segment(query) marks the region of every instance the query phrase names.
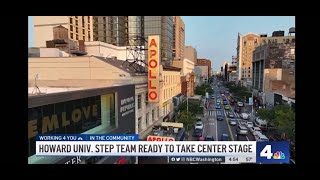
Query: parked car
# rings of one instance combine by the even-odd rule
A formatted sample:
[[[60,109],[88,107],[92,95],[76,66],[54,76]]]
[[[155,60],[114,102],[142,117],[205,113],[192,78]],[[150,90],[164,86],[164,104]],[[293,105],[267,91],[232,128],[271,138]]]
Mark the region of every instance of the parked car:
[[[227,134],[222,134],[221,137],[221,141],[230,141],[229,135]]]
[[[233,118],[235,117],[233,112],[229,111],[228,116],[228,117]]]
[[[237,102],[237,104],[239,107],[243,107],[244,106],[243,102],[239,102],[241,101]]]
[[[250,128],[249,127],[250,132],[254,135],[257,133],[255,132],[260,132],[261,133],[262,132],[260,128],[258,127],[254,127],[254,126]]]
[[[253,127],[253,122],[249,122],[249,120],[246,124],[247,127],[249,128]]]
[[[220,105],[216,105],[216,109],[220,109],[221,108]]]
[[[219,116],[217,113],[217,120],[222,121],[223,121],[224,117],[223,119],[223,115],[220,114]]]
[[[224,106],[225,110],[230,110],[230,106],[228,105],[226,105]]]
[[[214,141],[214,137],[212,136],[206,136],[204,139],[204,141]]]
[[[269,141],[269,140],[266,136],[259,132],[260,133],[257,132],[255,136],[254,136],[256,141],[261,141],[259,142],[264,141]]]
[[[236,119],[229,119],[229,124],[232,125],[237,125]]]
[[[240,116],[242,119],[247,120],[249,117],[250,116],[246,113],[241,113]]]
[[[203,124],[200,120],[200,122],[197,122],[195,126],[195,129],[203,129]]]
[[[202,135],[203,130],[201,129],[194,129],[193,135],[191,136],[196,137],[201,137]]]
[[[247,135],[248,134],[248,130],[246,126],[240,124],[240,125],[237,126],[237,134],[240,135]]]

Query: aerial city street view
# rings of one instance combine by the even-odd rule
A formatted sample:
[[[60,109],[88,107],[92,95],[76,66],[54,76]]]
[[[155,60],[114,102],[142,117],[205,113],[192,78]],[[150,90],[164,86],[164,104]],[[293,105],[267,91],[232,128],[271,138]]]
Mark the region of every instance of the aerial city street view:
[[[288,141],[290,148],[290,163],[295,164],[295,16],[267,17],[259,16],[122,16],[29,16],[28,81],[28,164],[171,164],[169,157],[136,157],[96,156],[40,157],[35,155],[37,134],[138,134],[140,141],[254,141],[260,142],[271,141]]]

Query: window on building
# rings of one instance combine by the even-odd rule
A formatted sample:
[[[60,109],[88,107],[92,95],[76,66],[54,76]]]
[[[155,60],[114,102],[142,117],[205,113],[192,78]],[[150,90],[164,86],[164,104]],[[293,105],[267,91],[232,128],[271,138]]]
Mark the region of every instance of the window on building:
[[[88,16],[88,23],[90,23],[90,16]]]
[[[141,131],[142,130],[141,127],[141,118],[142,117],[138,118],[138,130]]]
[[[79,37],[77,33],[76,36],[76,40],[79,40]]]
[[[76,33],[78,33],[78,27],[76,27]]]
[[[138,97],[138,109],[141,109],[141,94],[139,94]]]
[[[78,16],[75,16],[75,19],[78,19]]]
[[[249,67],[248,67],[249,69],[251,68]]]
[[[82,18],[82,25],[84,28],[84,21],[85,23],[84,17],[83,15]]]
[[[90,30],[89,32],[88,30],[88,36],[89,42],[91,39]]]
[[[83,36],[82,39],[83,40],[85,41],[85,36]]]
[[[155,119],[155,114],[153,113],[155,113],[153,108],[152,113],[152,121],[156,120]]]
[[[70,33],[70,38],[73,39],[73,33]]]
[[[149,113],[146,113],[146,124],[148,127],[149,122],[148,124],[149,120]]]
[[[73,24],[73,20],[70,16],[70,24]]]
[[[85,31],[86,30],[82,29],[82,34],[85,35]]]
[[[103,20],[104,24],[106,21],[106,17],[104,15]]]
[[[148,103],[148,92],[146,92],[145,95],[145,102],[147,106]]]
[[[250,77],[250,74],[247,76]]]
[[[88,24],[88,30],[90,30],[90,24]]]
[[[74,21],[76,22],[76,26],[78,26],[78,20]]]
[[[70,25],[70,31],[73,31],[73,25]]]

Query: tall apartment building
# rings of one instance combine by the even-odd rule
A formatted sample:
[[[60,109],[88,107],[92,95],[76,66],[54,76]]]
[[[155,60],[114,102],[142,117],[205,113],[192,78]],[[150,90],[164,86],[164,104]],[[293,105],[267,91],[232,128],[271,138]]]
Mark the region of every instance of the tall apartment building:
[[[75,40],[93,41],[93,17],[91,16],[33,16],[34,28],[34,46],[37,47],[46,47],[46,41],[48,41],[54,39],[53,36],[53,28],[58,26],[62,26],[68,29],[68,38],[77,41]]]
[[[244,36],[239,34],[238,35],[237,55],[238,59],[238,65],[237,70],[238,76],[238,80],[242,80],[249,79],[249,81],[252,77],[252,56],[253,52],[255,49],[259,44],[260,39],[260,35],[258,35],[253,33],[249,33],[245,35]]]
[[[159,35],[160,37],[161,51],[161,57],[160,55],[161,60],[161,64],[165,66],[170,66],[172,63],[173,58],[172,54],[173,36],[173,20],[172,16],[144,16],[144,35],[147,40],[149,35]]]
[[[207,69],[208,75],[206,76],[210,77],[212,75],[211,72],[211,60],[207,59],[197,59],[196,65],[202,66],[203,65],[208,67],[208,71]]]
[[[94,32],[94,40],[103,42],[117,46],[125,46],[129,44],[129,43],[133,44],[129,39],[131,39],[137,36],[142,37],[144,36],[144,25],[143,16],[94,16],[93,18],[94,22],[93,26]],[[140,37],[138,45],[139,44],[143,42]],[[138,44],[135,42],[134,44]]]
[[[183,60],[184,56],[185,38],[185,25],[180,16],[173,16],[173,30],[174,34],[173,39],[173,55],[174,59],[181,60]]]
[[[132,39],[133,40],[135,41],[134,44],[139,45],[144,45],[144,43],[145,43],[143,39],[140,39],[144,37],[144,16],[128,16],[128,36],[131,41],[128,43],[132,43]],[[136,40],[135,39],[136,37]]]
[[[125,46],[127,42],[128,38],[128,16],[95,16],[93,17],[94,21],[94,25],[93,23],[94,31],[94,40],[104,42],[118,46]]]
[[[192,61],[196,64],[197,62],[197,53],[196,49],[191,46],[185,46],[184,51],[184,57]]]

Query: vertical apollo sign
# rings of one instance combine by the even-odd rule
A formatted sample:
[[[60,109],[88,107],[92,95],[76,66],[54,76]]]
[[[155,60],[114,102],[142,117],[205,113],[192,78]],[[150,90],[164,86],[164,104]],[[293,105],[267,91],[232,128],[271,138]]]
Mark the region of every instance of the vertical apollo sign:
[[[159,36],[149,36],[148,39],[148,102],[152,102],[157,103],[159,102],[159,68],[160,64],[159,61],[160,57],[159,52],[160,54],[160,49]]]

